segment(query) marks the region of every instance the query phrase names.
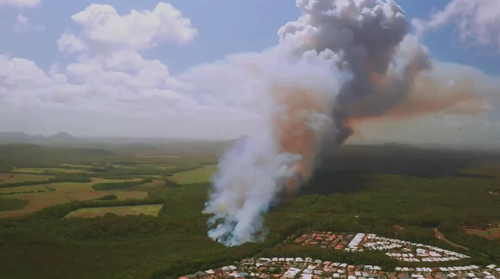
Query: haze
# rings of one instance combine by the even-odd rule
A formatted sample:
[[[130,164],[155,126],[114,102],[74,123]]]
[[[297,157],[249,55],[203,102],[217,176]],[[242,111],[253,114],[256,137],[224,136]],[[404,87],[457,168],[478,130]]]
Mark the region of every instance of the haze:
[[[76,136],[95,137],[150,137],[212,139],[228,139],[256,133],[265,121],[263,114],[268,105],[262,97],[260,85],[245,63],[265,58],[269,50],[278,46],[278,29],[301,16],[293,1],[199,1],[195,3],[183,1],[163,2],[6,0],[0,0],[0,132],[22,131],[32,135],[49,135],[64,131]],[[419,38],[427,48],[433,64],[433,73],[447,82],[425,92],[431,96],[444,88],[457,86],[466,93],[474,93],[474,101],[457,107],[443,106],[436,110],[431,102],[424,105],[426,113],[403,117],[398,114],[361,120],[354,125],[354,134],[348,139],[348,143],[396,142],[415,143],[462,144],[480,146],[497,146],[500,141],[500,116],[498,96],[499,78],[500,23],[496,20],[500,15],[500,5],[495,1],[428,1],[410,0],[399,2],[411,24],[409,34]],[[465,79],[473,82],[462,84]],[[455,95],[458,90],[450,90]]]

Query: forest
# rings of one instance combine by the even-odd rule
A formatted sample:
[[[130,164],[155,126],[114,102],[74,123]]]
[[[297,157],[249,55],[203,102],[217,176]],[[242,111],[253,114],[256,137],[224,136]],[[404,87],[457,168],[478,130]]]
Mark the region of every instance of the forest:
[[[291,245],[290,240],[307,230],[323,230],[341,232],[365,232],[432,245],[472,256],[459,264],[488,264],[500,262],[500,238],[487,239],[464,231],[463,226],[470,226],[486,230],[500,222],[500,197],[489,193],[500,191],[500,155],[492,152],[449,150],[393,145],[369,146],[346,146],[339,150],[329,150],[323,154],[321,166],[299,195],[283,197],[265,216],[265,225],[269,230],[264,242],[227,248],[207,237],[207,215],[201,214],[210,191],[210,181],[192,184],[179,184],[169,180],[171,174],[216,162],[224,148],[211,148],[206,144],[201,148],[177,147],[170,149],[166,146],[154,148],[156,156],[134,155],[115,150],[91,150],[35,146],[0,146],[2,156],[10,158],[8,163],[4,163],[2,172],[9,172],[16,168],[56,167],[62,164],[81,164],[112,171],[95,172],[89,171],[83,174],[55,174],[55,179],[67,181],[74,175],[75,184],[85,183],[84,179],[103,179],[106,175],[130,179],[137,176],[146,176],[159,166],[167,166],[152,178],[144,177],[138,180],[93,185],[99,188],[127,191],[151,180],[164,180],[163,186],[149,188],[147,197],[139,199],[95,198],[52,205],[22,217],[0,219],[0,278],[111,278],[118,279],[145,278],[154,279],[171,278],[227,264],[247,257],[270,256],[308,256],[355,263],[368,262],[389,268],[398,264],[381,253],[350,253]],[[82,208],[99,208],[161,203],[161,209],[157,216],[137,215],[120,216],[108,214],[95,218],[62,218],[73,211]],[[0,211],[21,205],[15,195],[0,196]],[[470,249],[463,251],[436,238],[433,231],[436,227],[450,240]],[[117,169],[132,170],[125,174],[113,172]],[[150,169],[145,173],[132,173],[141,168]],[[23,187],[35,187],[37,183],[27,182]],[[45,161],[34,154],[47,156]]]

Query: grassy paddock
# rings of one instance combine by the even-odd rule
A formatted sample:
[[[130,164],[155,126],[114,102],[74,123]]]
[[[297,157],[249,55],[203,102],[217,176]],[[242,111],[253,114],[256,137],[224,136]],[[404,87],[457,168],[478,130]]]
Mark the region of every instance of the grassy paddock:
[[[68,168],[17,168],[12,170],[13,173],[34,174],[59,173],[86,173],[88,172],[84,169]]]
[[[59,167],[66,168],[81,168],[83,169],[90,168],[93,166],[91,165],[75,164],[66,164],[68,163],[59,165]]]
[[[200,168],[192,170],[181,172],[175,173],[168,179],[178,184],[185,184],[183,185],[189,184],[206,183],[210,182],[210,178],[216,173],[218,169],[216,164],[211,164],[209,165],[205,165]]]
[[[110,213],[122,216],[129,215],[138,215],[142,214],[154,216],[158,215],[158,214],[162,206],[161,204],[159,205],[153,205],[131,206],[105,207],[97,208],[87,208],[79,209],[68,214],[63,218],[92,218],[102,216],[107,213]]]
[[[21,209],[25,207],[28,203],[28,201],[20,199],[12,198],[0,198],[0,212],[4,211],[8,211]]]
[[[28,204],[22,207],[12,208],[0,213],[0,218],[7,217],[15,217],[24,216],[49,206],[60,204],[73,201],[80,201],[99,198],[106,195],[112,194],[116,195],[118,200],[133,199],[142,199],[148,196],[147,189],[121,189],[106,191],[95,191],[91,188],[94,184],[105,183],[139,181],[139,179],[131,180],[115,180],[94,178],[91,183],[84,183],[64,182],[30,186],[23,186],[0,189],[0,193],[35,191],[34,193],[21,193],[12,196],[17,199],[25,201]],[[52,192],[36,192],[39,190],[47,190],[47,188],[56,189]]]

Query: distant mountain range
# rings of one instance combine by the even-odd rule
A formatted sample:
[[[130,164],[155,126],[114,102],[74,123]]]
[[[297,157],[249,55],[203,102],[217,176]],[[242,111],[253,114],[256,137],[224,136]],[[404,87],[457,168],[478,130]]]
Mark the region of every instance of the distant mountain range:
[[[0,132],[0,144],[27,144],[50,145],[61,145],[85,147],[104,147],[110,145],[132,146],[141,149],[150,149],[149,145],[166,144],[186,142],[198,143],[209,142],[219,142],[216,140],[209,140],[205,141],[201,140],[186,139],[156,138],[143,138],[121,137],[106,137],[100,138],[80,137],[76,137],[66,132],[61,132],[48,137],[40,135],[29,135],[23,132]],[[220,140],[221,142],[228,142],[225,140]]]
[[[63,132],[47,137],[39,135],[32,136],[27,134],[23,132],[0,132],[0,144],[28,143],[31,144],[47,144],[74,143],[79,140],[77,138],[67,133]]]
[[[221,148],[224,149],[237,143],[243,141],[249,137],[245,135],[237,139],[227,140],[207,140],[180,138],[144,138],[122,137],[104,137],[100,138],[84,137],[76,137],[66,132],[61,132],[48,137],[40,135],[29,135],[23,132],[0,132],[0,144],[26,144],[49,145],[58,145],[71,147],[94,148],[118,148],[123,149],[122,151],[155,153],[165,145],[172,146],[181,149],[203,148],[207,146],[217,149]],[[366,145],[381,145],[387,147],[409,146],[430,149],[448,149],[489,150],[500,151],[500,144],[496,146],[481,146],[448,144],[424,143],[417,144],[411,143],[376,142],[372,142]],[[339,147],[329,142],[325,142],[322,151],[325,152],[331,149],[335,150]],[[360,145],[355,143],[347,145]],[[188,143],[188,145],[183,144]]]

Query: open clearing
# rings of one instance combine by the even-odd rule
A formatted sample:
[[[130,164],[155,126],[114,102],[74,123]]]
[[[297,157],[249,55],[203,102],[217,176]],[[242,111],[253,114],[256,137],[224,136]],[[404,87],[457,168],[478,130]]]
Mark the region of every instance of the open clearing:
[[[493,228],[486,230],[481,229],[477,228],[464,228],[464,231],[469,234],[475,234],[481,237],[483,237],[489,239],[499,239],[500,237],[500,227],[496,228]]]
[[[0,173],[0,186],[1,184],[10,183],[17,183],[29,181],[42,181],[47,180],[55,177],[52,175],[45,175],[25,174],[4,173]]]
[[[124,189],[122,190],[124,191],[143,191],[147,192],[163,187],[165,184],[166,183],[162,180],[153,180],[152,182],[139,185],[130,188]]]
[[[59,167],[68,168],[90,168],[93,166],[91,165],[74,164],[62,164],[58,166],[61,166]]]
[[[62,168],[17,168],[11,171],[17,173],[41,174],[48,173],[84,173],[88,172],[84,169],[80,169]]]
[[[27,201],[21,199],[5,198],[0,198],[0,212],[15,210],[24,208],[26,206],[27,202]]]
[[[107,213],[111,213],[122,216],[129,215],[138,215],[142,214],[154,216],[158,214],[162,207],[161,203],[160,205],[151,205],[129,206],[109,207],[91,208],[87,208],[79,209],[68,214],[63,218],[92,218],[102,216]]]
[[[99,198],[106,195],[112,194],[116,195],[118,200],[135,199],[142,199],[147,197],[149,191],[156,187],[163,187],[163,181],[155,181],[142,185],[135,186],[134,189],[126,189],[103,191],[94,191],[91,186],[98,183],[115,183],[133,180],[102,179],[94,178],[91,183],[84,183],[64,182],[30,186],[23,186],[0,189],[0,193],[31,191],[46,190],[47,188],[56,189],[52,192],[39,192],[23,194],[24,193],[8,196],[27,201],[29,203],[23,208],[15,210],[0,212],[0,218],[7,217],[14,217],[23,216],[53,205],[74,201],[79,201]],[[141,179],[133,179],[137,181]]]
[[[137,155],[137,157],[148,158],[168,158],[177,159],[182,157],[175,155],[150,155],[141,154]]]
[[[157,165],[145,164],[129,165],[125,165],[113,164],[114,169],[115,168],[132,169],[142,169],[146,168],[151,169],[160,170],[175,169],[176,167],[177,166],[163,165]]]
[[[210,178],[218,171],[217,164],[211,164],[209,165],[205,165],[200,168],[192,170],[181,172],[175,173],[168,179],[178,184],[187,184],[206,183],[210,182]]]

